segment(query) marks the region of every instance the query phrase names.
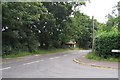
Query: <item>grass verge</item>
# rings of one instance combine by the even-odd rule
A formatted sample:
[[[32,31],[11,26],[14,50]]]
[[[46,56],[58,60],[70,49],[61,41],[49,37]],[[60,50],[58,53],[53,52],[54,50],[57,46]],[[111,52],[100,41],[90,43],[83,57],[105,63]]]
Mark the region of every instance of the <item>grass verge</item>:
[[[120,59],[118,58],[109,57],[105,58],[100,57],[96,55],[95,56],[95,52],[92,52],[88,53],[85,57],[88,59],[100,61],[104,61],[115,62],[120,62]]]
[[[71,49],[50,49],[46,50],[44,49],[40,49],[42,50],[38,50],[33,52],[19,52],[12,54],[7,55],[3,55],[2,58],[14,58],[26,56],[30,55],[41,54],[50,54],[54,53],[61,52],[69,51]]]

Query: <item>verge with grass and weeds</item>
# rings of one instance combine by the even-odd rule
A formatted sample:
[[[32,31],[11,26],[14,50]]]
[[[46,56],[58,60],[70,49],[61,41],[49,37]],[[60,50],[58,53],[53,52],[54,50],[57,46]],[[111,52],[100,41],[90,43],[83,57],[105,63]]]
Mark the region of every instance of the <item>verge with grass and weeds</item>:
[[[16,53],[7,55],[3,55],[2,58],[14,58],[26,56],[30,55],[41,54],[50,54],[60,52],[65,52],[71,50],[69,49],[46,49],[48,50],[44,49],[40,49],[42,50],[38,50],[31,52],[22,52],[20,51]]]
[[[14,58],[27,56],[31,55],[40,54],[54,54],[60,52],[66,52],[72,50],[84,50],[81,48],[69,48],[61,49],[57,49],[53,48],[55,49],[42,49],[31,52],[27,52],[19,51],[15,53],[12,54],[2,55],[2,58]]]
[[[100,61],[105,61],[116,62],[120,62],[120,58],[116,58],[111,56],[105,57],[101,57],[97,55],[97,52],[93,51],[91,52],[90,52],[85,56],[87,59]],[[116,54],[118,54],[117,52]]]

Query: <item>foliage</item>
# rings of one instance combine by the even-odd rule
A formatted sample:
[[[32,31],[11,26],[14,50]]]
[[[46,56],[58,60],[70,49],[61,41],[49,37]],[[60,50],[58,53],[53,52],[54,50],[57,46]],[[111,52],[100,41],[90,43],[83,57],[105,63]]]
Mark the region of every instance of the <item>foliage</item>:
[[[42,49],[40,50],[39,50],[31,52],[26,52],[20,51],[13,54],[5,55],[3,55],[3,58],[12,58],[21,57],[29,55],[36,55],[34,54],[38,55],[43,54],[55,53],[53,54],[61,52],[69,51],[69,49],[51,49],[45,50],[47,49]]]
[[[69,21],[68,23],[69,17],[70,13],[71,15],[72,9],[72,4],[70,3],[62,3],[64,2],[57,3],[59,2],[51,3],[53,2],[47,3],[45,2],[43,3],[44,5],[47,9],[49,13],[53,14],[55,20],[55,24],[56,24],[54,28],[53,29],[53,34],[52,38],[53,42],[52,40],[52,46],[58,48],[62,46],[62,44],[64,44],[65,43],[67,38],[69,37],[66,36],[64,38],[64,35],[65,35],[69,34],[65,32],[65,29],[70,26],[68,26],[69,24],[68,25]],[[66,40],[65,38],[66,37]]]
[[[66,48],[65,45],[65,43],[71,40],[77,42],[77,46],[81,48],[91,48],[92,36],[92,21],[89,16],[86,15],[77,10],[78,7],[82,5],[85,5],[85,2],[23,2],[25,3],[17,2],[4,2],[6,3],[2,3],[2,14],[3,12],[2,21],[3,24],[2,29],[2,35],[3,45],[2,43],[3,50],[2,48],[3,55],[9,55],[13,54],[14,55],[15,53],[20,54],[19,52],[26,52],[30,53],[38,51],[42,49],[44,49],[48,50],[52,48]],[[95,32],[98,28],[99,22],[98,24],[97,20],[94,20],[95,24]],[[70,17],[73,16],[75,17]]]
[[[48,49],[51,48],[63,48],[65,43],[73,39],[77,40],[77,37],[75,37],[77,28],[73,28],[76,26],[74,25],[73,25],[73,21],[70,17],[70,16],[74,11],[75,10],[72,10],[73,5],[75,7],[79,6],[78,3],[58,2],[23,2],[25,3],[19,2],[4,2],[6,3],[2,3],[2,15],[3,13],[2,22],[2,41],[3,41],[2,45],[3,49],[2,48],[3,55],[19,52],[23,51],[28,52],[33,52],[39,49],[40,48]],[[79,19],[82,21],[82,18],[83,20],[85,16],[86,18],[84,21],[84,23],[86,22],[89,17],[87,18],[86,15],[80,15]],[[82,27],[83,25],[81,21],[80,26],[77,26],[79,30],[80,29],[81,29],[77,35],[82,31]],[[86,27],[84,27],[84,33],[85,35],[88,34],[89,30],[86,30]],[[82,3],[79,5],[84,5],[84,3]],[[82,39],[79,38],[81,42]],[[85,25],[88,26],[88,25],[89,24]],[[85,38],[87,36],[83,37]],[[88,40],[87,38],[86,41]],[[78,22],[77,24],[79,24]],[[77,22],[77,19],[76,20]]]
[[[94,46],[95,44],[94,49],[96,55],[102,58],[114,57],[117,58],[115,57],[119,58],[120,56],[120,54],[119,53],[115,53],[111,52],[113,48],[114,49],[115,49],[119,50],[120,48],[119,40],[120,38],[119,28],[120,20],[120,16],[113,16],[116,15],[115,13],[113,14],[108,14],[108,22],[107,20],[106,24],[101,23],[99,24],[98,25],[98,29],[99,30],[95,31],[95,42]],[[119,4],[116,6],[119,7]]]
[[[108,21],[107,20],[106,26],[104,30],[109,31],[113,30],[114,29],[118,29],[118,25],[119,21],[118,23],[118,17],[113,17],[113,16],[109,14]]]
[[[78,44],[79,47],[84,48],[91,48],[92,36],[92,21],[89,16],[85,15],[86,14],[81,13],[78,11],[74,13],[74,18],[72,18],[72,26],[74,26],[74,29],[72,29],[73,31],[73,39],[75,39],[75,40]],[[97,30],[97,21],[95,21],[95,30]]]
[[[89,53],[85,56],[87,59],[100,61],[105,61],[116,62],[120,62],[120,58],[116,58],[108,56],[107,58],[99,57],[101,56],[96,55],[96,52],[91,52]]]
[[[37,21],[43,13],[46,13],[46,9],[43,7],[41,3],[33,2],[35,3],[23,3],[17,2],[17,3],[10,2],[8,3],[4,3],[2,4],[3,8],[2,10],[3,15],[2,19],[3,27],[2,25],[3,30],[2,33],[3,45],[2,43],[3,47],[3,53],[8,53],[6,54],[13,53],[16,51],[21,51],[19,50],[25,51],[23,50],[28,51],[32,52],[33,50],[37,49],[38,43],[38,41],[37,41],[34,33],[33,32],[34,30],[32,24],[35,22],[33,21]]]
[[[96,53],[98,56],[106,58],[106,57],[110,56],[115,57],[119,57],[120,55],[118,53],[114,53],[110,51],[113,49],[118,49],[119,51],[120,47],[120,44],[118,44],[118,40],[120,39],[120,33],[117,31],[112,31],[110,32],[102,32],[98,35],[95,37],[95,44],[94,49]]]

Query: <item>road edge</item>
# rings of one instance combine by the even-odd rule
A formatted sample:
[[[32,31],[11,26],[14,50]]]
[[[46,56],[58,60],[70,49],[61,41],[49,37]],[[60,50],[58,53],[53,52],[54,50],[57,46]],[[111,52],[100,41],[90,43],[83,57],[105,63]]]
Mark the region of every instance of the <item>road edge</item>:
[[[81,61],[77,59],[73,59],[74,62],[79,64],[82,65],[94,67],[99,68],[105,69],[109,69],[116,70],[118,68],[115,68],[103,66],[93,64],[89,64]]]

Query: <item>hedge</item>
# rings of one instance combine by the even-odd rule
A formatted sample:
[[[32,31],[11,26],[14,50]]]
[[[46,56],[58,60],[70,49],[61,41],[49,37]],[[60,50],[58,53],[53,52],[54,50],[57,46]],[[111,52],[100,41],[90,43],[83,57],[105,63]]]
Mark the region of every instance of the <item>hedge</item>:
[[[116,49],[120,50],[120,43],[119,45],[120,37],[120,32],[110,31],[112,32],[103,32],[98,35],[95,37],[95,39],[94,43],[95,41],[94,45],[94,49],[97,55],[101,57],[105,57],[104,58],[109,56],[116,57],[120,57],[120,53],[115,53],[111,52],[112,49]]]

